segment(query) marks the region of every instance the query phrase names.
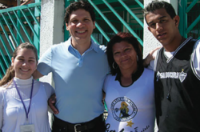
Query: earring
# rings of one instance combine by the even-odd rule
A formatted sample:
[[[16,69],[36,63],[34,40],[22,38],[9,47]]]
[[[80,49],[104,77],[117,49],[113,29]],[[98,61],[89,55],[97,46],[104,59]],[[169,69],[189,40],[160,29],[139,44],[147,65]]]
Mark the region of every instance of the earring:
[[[137,54],[137,56],[137,62],[139,59]]]
[[[112,65],[113,69],[117,69],[117,63],[115,68],[115,63],[114,61]]]

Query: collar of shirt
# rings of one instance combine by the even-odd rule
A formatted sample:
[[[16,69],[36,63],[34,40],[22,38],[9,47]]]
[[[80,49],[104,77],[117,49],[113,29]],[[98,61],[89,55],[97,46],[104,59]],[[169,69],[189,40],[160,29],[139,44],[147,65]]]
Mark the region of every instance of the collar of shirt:
[[[123,86],[121,83],[121,74],[120,70],[118,71],[116,76],[115,81],[119,81],[121,86],[126,87],[128,87],[132,85],[142,74],[144,70],[144,67],[142,66],[139,67],[138,65],[138,70],[134,73],[132,75],[132,81],[133,81],[131,85],[127,86]]]
[[[98,44],[96,44],[91,38],[91,44],[89,48],[81,55],[78,50],[73,47],[71,41],[72,38],[71,37],[66,41],[67,45],[68,51],[80,60],[79,61],[78,65],[81,67],[83,62],[83,57],[84,59],[85,54],[91,51],[99,52]]]
[[[78,53],[79,55],[80,56],[81,56],[77,49],[76,49],[73,47],[71,42],[72,38],[70,37],[67,42],[68,51],[71,53],[76,56]],[[91,38],[91,44],[89,48],[81,55],[84,56],[84,54],[92,50],[96,51],[94,52],[99,52],[98,45],[99,44],[96,44]]]

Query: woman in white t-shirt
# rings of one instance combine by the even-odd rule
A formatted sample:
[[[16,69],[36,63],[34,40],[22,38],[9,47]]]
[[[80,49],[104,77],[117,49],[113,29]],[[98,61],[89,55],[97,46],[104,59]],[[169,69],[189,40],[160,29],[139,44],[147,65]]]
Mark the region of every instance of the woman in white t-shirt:
[[[0,129],[4,132],[18,132],[22,131],[29,132],[33,131],[38,132],[47,132],[51,131],[50,129],[48,117],[48,106],[47,101],[50,95],[54,93],[53,88],[47,83],[43,83],[33,79],[32,74],[36,70],[38,58],[37,55],[37,51],[35,47],[31,44],[26,42],[19,45],[13,53],[12,62],[11,66],[8,69],[4,77],[0,82]]]
[[[142,53],[140,45],[137,40],[132,34],[128,33],[119,33],[113,37],[110,41],[107,46],[107,56],[109,65],[111,70],[111,74],[107,76],[104,83],[105,101],[107,105],[108,111],[108,116],[106,120],[106,132],[112,131],[121,132],[150,132],[154,131],[155,114],[154,93],[154,72],[150,70],[143,67]]]

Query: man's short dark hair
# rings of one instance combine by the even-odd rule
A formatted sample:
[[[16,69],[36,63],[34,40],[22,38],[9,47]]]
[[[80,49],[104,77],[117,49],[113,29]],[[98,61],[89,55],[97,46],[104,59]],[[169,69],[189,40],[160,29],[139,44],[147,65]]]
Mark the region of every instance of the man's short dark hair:
[[[146,15],[150,13],[150,12],[154,12],[156,10],[164,8],[168,14],[169,14],[172,19],[176,16],[176,15],[175,11],[173,7],[170,3],[163,1],[153,1],[147,5],[144,10],[145,21],[146,19]]]
[[[69,21],[70,16],[72,12],[78,10],[79,9],[83,9],[90,13],[90,14],[92,21],[95,21],[95,14],[94,9],[89,2],[85,1],[77,1],[79,2],[74,2],[69,5],[66,9],[65,17],[64,20],[65,18],[65,23],[68,23]]]

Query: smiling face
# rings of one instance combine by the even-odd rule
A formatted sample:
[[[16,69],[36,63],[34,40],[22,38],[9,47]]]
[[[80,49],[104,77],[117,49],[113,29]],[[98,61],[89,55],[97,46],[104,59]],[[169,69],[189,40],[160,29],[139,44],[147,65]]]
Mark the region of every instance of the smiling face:
[[[176,16],[172,19],[169,14],[168,14],[164,8],[161,8],[147,14],[146,16],[146,20],[148,27],[149,30],[161,44],[165,47],[172,46],[172,45],[176,45],[176,37],[180,35],[179,32],[178,28],[179,22],[179,18],[180,17]]]
[[[30,78],[35,70],[36,70],[37,66],[36,56],[34,52],[30,49],[22,48],[17,51],[17,56],[14,58],[12,58],[12,65],[15,72],[15,77],[19,78],[20,79],[26,79]]]
[[[137,67],[137,54],[135,50],[131,44],[125,41],[122,41],[118,43],[115,43],[112,49],[113,50],[113,54],[114,60],[117,64],[119,67],[121,71],[126,70],[130,70],[131,73],[135,71],[136,71]]]
[[[70,33],[72,37],[72,44],[74,44],[81,41],[81,42],[90,41],[90,37],[92,33],[94,28],[95,28],[95,23],[91,18],[90,13],[83,9],[79,9],[77,10],[72,12],[69,18],[69,22],[67,23],[66,24],[67,29]]]

